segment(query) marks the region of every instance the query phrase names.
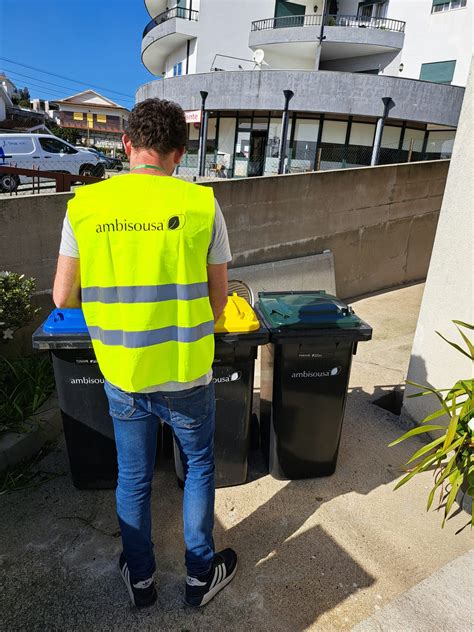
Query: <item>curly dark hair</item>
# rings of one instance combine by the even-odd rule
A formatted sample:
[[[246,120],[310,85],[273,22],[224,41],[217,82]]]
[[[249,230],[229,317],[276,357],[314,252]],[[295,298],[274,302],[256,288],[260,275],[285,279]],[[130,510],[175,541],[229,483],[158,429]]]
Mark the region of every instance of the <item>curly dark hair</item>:
[[[165,155],[177,149],[181,149],[187,145],[187,126],[183,109],[176,103],[156,98],[149,98],[135,105],[129,115],[127,126],[127,133],[134,148],[154,149],[159,154]]]

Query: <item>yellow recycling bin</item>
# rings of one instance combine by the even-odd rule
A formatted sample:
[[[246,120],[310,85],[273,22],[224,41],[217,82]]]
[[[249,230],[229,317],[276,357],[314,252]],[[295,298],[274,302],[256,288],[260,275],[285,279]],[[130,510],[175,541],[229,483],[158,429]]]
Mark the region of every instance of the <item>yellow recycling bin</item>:
[[[262,325],[253,309],[243,298],[233,294],[229,299],[223,314],[215,325],[215,356],[213,366],[213,379],[216,397],[216,427],[214,445],[216,472],[216,487],[224,487],[245,483],[247,478],[255,363],[259,345],[267,344],[269,337],[268,330]],[[180,484],[184,484],[185,468],[178,447],[175,442],[174,451],[176,472]]]

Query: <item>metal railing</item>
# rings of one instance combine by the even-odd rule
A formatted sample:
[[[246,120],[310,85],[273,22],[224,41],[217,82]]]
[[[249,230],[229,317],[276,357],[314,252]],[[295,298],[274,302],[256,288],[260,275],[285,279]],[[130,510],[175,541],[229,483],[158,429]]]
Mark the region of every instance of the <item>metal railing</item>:
[[[327,26],[352,27],[367,28],[399,32],[403,33],[405,30],[405,22],[388,18],[356,16],[350,15],[326,15],[324,24]]]
[[[67,192],[71,190],[71,186],[79,184],[91,184],[99,182],[104,179],[105,174],[104,165],[100,163],[93,167],[92,171],[98,175],[80,175],[63,172],[47,171],[34,168],[30,169],[20,168],[10,165],[0,165],[0,193],[6,193],[10,195],[18,195],[18,187],[22,184],[20,178],[27,178],[31,187],[27,192],[40,193],[42,188],[40,183],[50,182],[54,181],[54,184],[56,192]]]
[[[404,32],[405,28],[405,22],[387,18],[369,17],[349,15],[335,15],[329,14],[324,16],[324,26],[330,26],[368,28],[400,32]],[[251,32],[280,28],[285,28],[315,26],[321,26],[323,22],[323,15],[304,14],[306,15],[277,17],[252,22],[251,27]]]
[[[305,26],[320,26],[322,22],[322,15],[304,14],[306,15],[288,16],[269,18],[252,22],[251,27],[251,31],[258,31],[279,28],[304,27]]]
[[[178,178],[190,181],[221,179],[244,178],[263,175],[278,175],[279,159],[271,147],[267,146],[265,155],[252,158],[243,154],[222,156],[217,152],[206,152],[205,171],[204,176],[199,176],[198,159],[197,154],[186,154],[174,174]],[[374,147],[367,145],[348,145],[332,143],[322,143],[319,148],[313,147],[307,149],[308,143],[303,142],[292,147],[288,146],[285,159],[284,172],[289,174],[370,166]],[[433,143],[426,146],[423,140],[408,139],[402,143],[384,144],[379,150],[378,165],[418,162],[429,160],[450,159],[453,142]]]
[[[178,18],[193,21],[199,21],[199,11],[181,7],[174,7],[167,10],[157,16],[150,21],[144,29],[142,37],[144,37],[155,27],[173,18]]]
[[[80,121],[68,120],[61,119],[61,126],[66,128],[77,129],[86,131],[88,129],[92,131],[117,133],[118,134],[123,134],[124,129],[116,125],[112,125],[107,123],[102,123],[94,121],[93,127],[89,127],[88,123],[84,121]]]

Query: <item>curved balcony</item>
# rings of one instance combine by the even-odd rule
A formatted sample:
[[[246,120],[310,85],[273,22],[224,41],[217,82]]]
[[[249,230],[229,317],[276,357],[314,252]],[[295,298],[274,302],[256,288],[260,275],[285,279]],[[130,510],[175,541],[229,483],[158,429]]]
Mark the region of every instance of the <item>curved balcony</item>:
[[[136,94],[136,103],[152,96],[178,102],[186,110],[196,110],[201,108],[200,90],[206,90],[209,94],[206,103],[208,110],[258,112],[281,111],[284,104],[283,90],[290,89],[296,94],[291,101],[291,110],[299,112],[312,112],[371,117],[379,118],[383,111],[382,97],[390,96],[396,105],[390,112],[390,118],[453,127],[457,127],[464,91],[461,87],[382,75],[327,71],[277,70],[212,72],[152,81],[140,87]]]
[[[177,48],[190,39],[197,37],[198,31],[199,12],[194,10],[180,7],[174,7],[158,15],[147,24],[143,32],[142,39],[141,55],[142,61],[149,71],[156,75],[162,74],[166,58]]]
[[[401,49],[404,41],[405,22],[392,19],[345,15],[317,15],[309,15],[277,17],[252,22],[248,46],[253,49],[262,48],[267,54],[267,61],[272,67],[294,68],[296,64],[305,69],[314,69],[317,47],[322,35],[321,61],[344,59],[389,53],[397,54]]]

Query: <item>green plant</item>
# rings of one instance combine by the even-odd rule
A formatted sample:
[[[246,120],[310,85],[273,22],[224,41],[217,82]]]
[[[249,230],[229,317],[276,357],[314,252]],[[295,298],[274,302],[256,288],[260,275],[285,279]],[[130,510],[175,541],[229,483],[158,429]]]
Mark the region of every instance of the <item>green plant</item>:
[[[79,139],[81,136],[81,130],[76,129],[72,128],[61,127],[50,121],[47,124],[48,129],[53,135],[66,141],[73,145],[77,144]]]
[[[34,308],[32,304],[32,297],[36,286],[35,279],[26,277],[12,272],[4,271],[0,273],[0,340],[6,342],[13,337],[14,331],[30,322],[33,317],[39,310]]]
[[[22,107],[31,108],[30,98],[30,94],[28,89],[29,88],[25,87],[16,91],[12,96],[12,100],[13,104]]]
[[[396,490],[420,473],[432,469],[435,483],[428,495],[427,512],[431,507],[438,489],[440,504],[438,508],[444,508],[443,527],[452,510],[456,496],[462,486],[468,496],[472,499],[474,495],[474,379],[458,380],[450,389],[437,389],[408,381],[407,383],[423,390],[408,396],[410,398],[433,395],[441,406],[423,419],[418,425],[390,444],[391,447],[411,437],[425,433],[441,433],[436,438],[416,451],[406,464],[413,464],[406,475],[399,481],[395,488]],[[467,348],[467,351],[458,344],[446,339],[441,333],[435,332],[458,351],[474,361],[474,345],[462,329],[474,330],[474,326],[458,320],[453,321]],[[449,418],[446,425],[433,424],[432,422],[445,415]],[[470,523],[474,525],[474,516]]]
[[[47,399],[54,389],[54,378],[50,360],[47,354],[39,354],[18,358],[10,361],[0,356],[0,434],[6,432],[24,432],[30,428],[25,423]]]
[[[36,489],[44,483],[63,475],[63,472],[51,472],[40,469],[42,461],[49,452],[53,449],[54,445],[52,442],[48,442],[42,448],[32,459],[23,461],[13,468],[7,470],[0,474],[0,496],[23,490],[30,488]]]

